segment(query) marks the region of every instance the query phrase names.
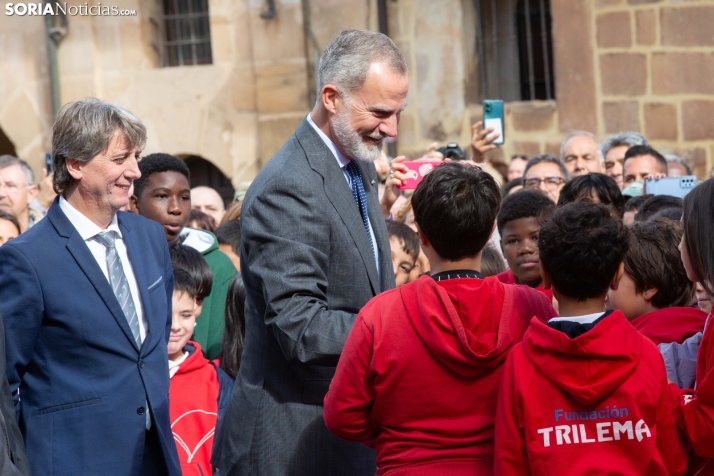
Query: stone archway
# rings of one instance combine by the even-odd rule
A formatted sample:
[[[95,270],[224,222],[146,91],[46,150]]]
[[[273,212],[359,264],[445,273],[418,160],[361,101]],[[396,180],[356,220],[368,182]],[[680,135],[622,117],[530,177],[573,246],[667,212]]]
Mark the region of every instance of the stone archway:
[[[233,201],[235,192],[230,179],[221,170],[208,160],[196,155],[181,155],[180,158],[182,158],[190,170],[191,178],[191,187],[202,186],[207,186],[216,190],[222,198],[226,207]]]
[[[11,141],[0,127],[0,155],[8,154],[17,157],[17,153],[14,145],[12,141]]]

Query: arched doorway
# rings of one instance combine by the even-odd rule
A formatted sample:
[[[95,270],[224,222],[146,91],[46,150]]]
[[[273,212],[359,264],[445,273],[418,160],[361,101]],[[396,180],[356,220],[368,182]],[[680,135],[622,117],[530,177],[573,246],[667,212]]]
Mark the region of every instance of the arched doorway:
[[[230,179],[224,174],[213,164],[209,161],[199,156],[192,155],[182,157],[189,169],[191,176],[191,187],[202,186],[207,186],[216,190],[220,195],[227,207],[233,201],[235,192]]]
[[[17,155],[14,145],[11,140],[7,137],[1,127],[0,130],[0,155],[8,154],[16,157]]]

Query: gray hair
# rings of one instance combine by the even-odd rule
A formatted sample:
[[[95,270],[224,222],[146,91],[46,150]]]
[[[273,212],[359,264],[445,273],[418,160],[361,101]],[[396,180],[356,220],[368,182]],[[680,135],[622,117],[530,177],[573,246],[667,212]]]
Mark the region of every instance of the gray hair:
[[[685,168],[687,175],[692,175],[692,171],[690,167],[687,163],[685,163],[683,159],[676,155],[672,154],[663,154],[663,155],[667,162],[673,162],[677,163],[681,165]],[[2,168],[1,164],[0,168]]]
[[[15,165],[19,165],[21,169],[25,176],[28,188],[34,184],[34,174],[30,166],[23,160],[18,158],[11,155],[0,155],[0,170],[10,166]]]
[[[362,87],[366,79],[368,70],[371,64],[377,62],[386,62],[393,71],[405,75],[409,74],[406,62],[401,52],[391,39],[382,33],[367,30],[345,29],[333,38],[326,47],[320,60],[317,80],[318,86],[318,102],[319,100],[319,92],[328,84],[333,84],[344,94],[348,94]]]
[[[606,156],[610,150],[616,147],[623,146],[631,147],[640,145],[649,146],[648,142],[643,135],[636,132],[628,131],[630,132],[623,132],[611,135],[602,143],[601,148],[602,155]]]
[[[140,120],[129,112],[117,106],[95,98],[90,98],[65,105],[59,112],[53,126],[52,141],[53,187],[56,193],[61,194],[71,185],[74,180],[69,173],[66,164],[66,159],[75,159],[85,164],[100,153],[106,150],[114,135],[119,132],[123,135],[126,146],[131,149],[138,147],[143,150],[146,140],[146,128]]]
[[[548,154],[542,154],[530,159],[527,163],[523,175],[524,180],[529,169],[534,166],[540,163],[552,163],[558,166],[564,179],[567,181],[570,180],[570,176],[562,161],[552,155]]]
[[[560,151],[560,160],[564,162],[565,156],[565,146],[569,140],[575,137],[582,136],[586,136],[592,138],[595,143],[598,156],[598,163],[601,165],[604,159],[604,155],[601,150],[601,146],[595,135],[587,131],[577,130],[569,133],[565,138],[561,144]]]

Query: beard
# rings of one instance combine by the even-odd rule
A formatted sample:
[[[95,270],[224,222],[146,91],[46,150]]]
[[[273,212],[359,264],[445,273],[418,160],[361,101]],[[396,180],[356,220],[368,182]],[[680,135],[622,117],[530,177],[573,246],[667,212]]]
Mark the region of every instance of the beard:
[[[361,135],[352,129],[350,122],[350,108],[346,100],[344,106],[340,112],[335,115],[332,124],[333,133],[344,153],[350,158],[356,159],[362,162],[370,163],[378,159],[381,152],[381,145],[371,144],[366,143]],[[387,136],[376,131],[366,136],[375,140],[384,140]]]

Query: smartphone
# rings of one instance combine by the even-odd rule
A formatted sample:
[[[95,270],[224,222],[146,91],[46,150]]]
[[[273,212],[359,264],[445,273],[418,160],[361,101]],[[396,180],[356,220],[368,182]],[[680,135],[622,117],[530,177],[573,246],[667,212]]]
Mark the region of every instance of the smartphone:
[[[402,163],[409,169],[406,174],[406,180],[405,184],[399,187],[399,189],[414,190],[424,177],[436,167],[444,163],[440,161],[408,161]]]
[[[667,177],[659,179],[647,179],[645,182],[645,189],[647,194],[660,195],[668,195],[676,197],[683,198],[697,185],[697,180],[696,176],[690,175],[691,176],[671,177]]]
[[[46,153],[45,158],[45,166],[47,173],[48,177],[52,172],[52,154],[50,153]]]
[[[503,145],[505,136],[504,135],[504,106],[502,100],[483,100],[483,107],[484,129],[492,128],[495,130],[488,137],[497,133],[499,134],[499,137],[491,143],[498,145]]]

